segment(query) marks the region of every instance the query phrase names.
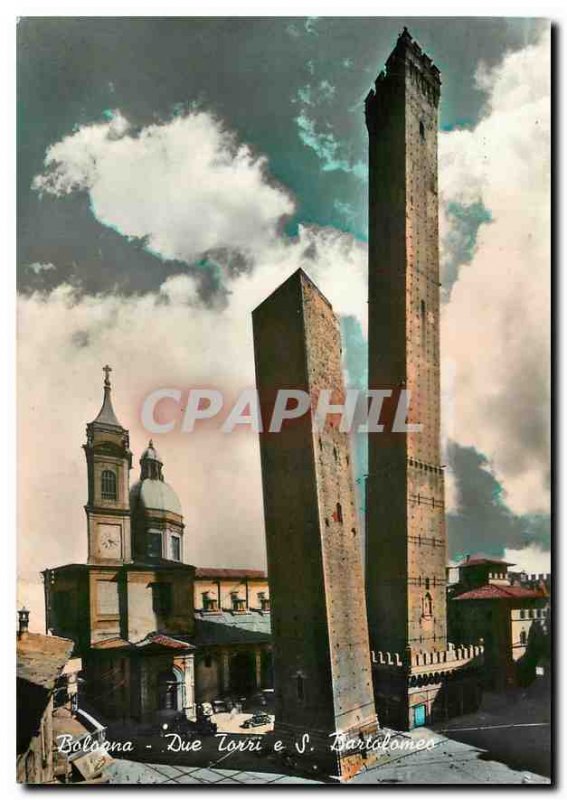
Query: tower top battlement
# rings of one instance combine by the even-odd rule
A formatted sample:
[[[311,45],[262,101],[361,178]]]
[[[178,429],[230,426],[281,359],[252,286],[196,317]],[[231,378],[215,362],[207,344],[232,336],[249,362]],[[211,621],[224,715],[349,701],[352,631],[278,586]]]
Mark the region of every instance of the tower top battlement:
[[[413,38],[405,26],[392,52],[386,62],[386,72],[396,67],[401,59],[421,69],[425,76],[428,76],[439,84],[441,83],[439,70],[430,58]]]
[[[372,120],[380,111],[380,96],[390,96],[392,90],[409,76],[422,92],[426,95],[433,105],[437,107],[439,100],[441,83],[440,72],[438,68],[413,38],[405,26],[398,39],[394,48],[386,60],[384,69],[377,76],[374,87],[368,94],[365,101],[367,126],[372,129]]]

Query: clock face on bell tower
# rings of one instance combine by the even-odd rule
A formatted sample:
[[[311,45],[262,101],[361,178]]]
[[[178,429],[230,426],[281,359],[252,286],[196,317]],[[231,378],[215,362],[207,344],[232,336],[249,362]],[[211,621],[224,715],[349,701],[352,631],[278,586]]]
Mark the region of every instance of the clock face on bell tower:
[[[100,558],[107,559],[121,559],[122,555],[122,542],[121,529],[120,525],[99,523],[97,525],[98,542],[97,553]]]

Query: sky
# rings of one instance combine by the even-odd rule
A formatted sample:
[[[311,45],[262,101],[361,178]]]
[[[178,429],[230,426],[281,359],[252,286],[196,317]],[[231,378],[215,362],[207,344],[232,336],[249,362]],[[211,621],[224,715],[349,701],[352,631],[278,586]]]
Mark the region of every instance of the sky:
[[[443,442],[447,468],[448,556],[452,561],[470,552],[503,555],[531,573],[549,570],[550,154],[550,51],[548,23],[535,19],[352,18],[180,19],[24,18],[18,24],[18,495],[20,600],[40,609],[42,568],[86,559],[86,469],[82,447],[86,423],[96,417],[102,398],[102,365],[111,363],[115,412],[130,433],[134,459],[131,481],[138,479],[138,459],[149,438],[139,418],[146,393],[161,386],[220,388],[228,398],[255,384],[250,311],[300,265],[318,283],[341,319],[346,384],[362,388],[366,381],[367,138],[363,113],[364,99],[405,24],[442,73],[439,149],[442,322]],[[208,427],[184,434],[177,428],[154,438],[164,461],[164,476],[180,496],[186,523],[185,558],[196,565],[264,567],[265,557],[259,451],[256,433],[242,430],[228,436]],[[365,442],[353,441],[357,486],[361,487],[366,467]]]

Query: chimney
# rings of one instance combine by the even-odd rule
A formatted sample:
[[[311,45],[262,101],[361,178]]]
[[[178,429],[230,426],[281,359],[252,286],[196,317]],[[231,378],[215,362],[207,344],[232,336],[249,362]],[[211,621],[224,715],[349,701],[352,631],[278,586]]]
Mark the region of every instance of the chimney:
[[[18,636],[18,640],[26,637],[28,633],[29,622],[29,618],[30,612],[23,606],[18,612],[19,621]]]

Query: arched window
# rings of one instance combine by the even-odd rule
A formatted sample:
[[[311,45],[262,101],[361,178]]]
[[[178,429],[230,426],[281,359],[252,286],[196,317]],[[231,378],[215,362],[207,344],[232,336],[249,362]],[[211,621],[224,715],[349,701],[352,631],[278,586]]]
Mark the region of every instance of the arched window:
[[[420,312],[421,334],[421,342],[423,347],[425,344],[425,338],[426,330],[425,326],[426,320],[426,305],[424,300],[421,300],[420,307]]]
[[[423,122],[421,121],[420,120],[419,127],[420,136],[424,141],[425,137],[425,127]]]
[[[181,671],[175,667],[171,669],[160,672],[158,676],[158,687],[159,707],[163,710],[168,710],[179,711],[183,710],[183,690],[184,686],[183,675]]]
[[[304,679],[302,675],[298,673],[296,677],[296,683],[297,697],[299,701],[304,701]]]
[[[428,590],[429,590],[430,586],[430,580],[427,576],[427,578],[425,578],[425,589]]]
[[[526,645],[527,641],[527,637],[525,629],[520,632],[520,644],[522,645]]]
[[[425,596],[423,600],[423,617],[432,617],[432,598],[428,591]]]
[[[117,498],[117,482],[115,473],[110,470],[104,470],[101,475],[101,495],[103,499],[116,500]]]
[[[343,523],[342,507],[340,503],[338,502],[337,501],[336,508],[335,517],[335,521],[341,524]]]

